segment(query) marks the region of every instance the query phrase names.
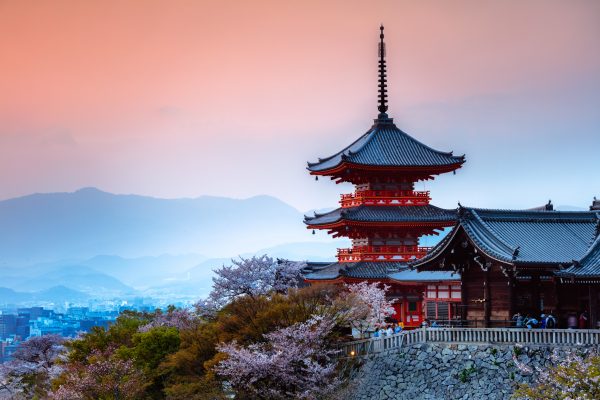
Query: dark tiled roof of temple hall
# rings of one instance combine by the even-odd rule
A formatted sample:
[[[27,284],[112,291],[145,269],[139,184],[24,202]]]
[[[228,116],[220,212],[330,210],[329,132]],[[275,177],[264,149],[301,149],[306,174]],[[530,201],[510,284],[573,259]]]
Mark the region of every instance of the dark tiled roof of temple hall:
[[[594,277],[596,278],[600,277],[600,232],[596,231],[599,235],[583,257],[578,261],[574,259],[573,265],[562,271],[557,272],[556,275],[563,277],[586,278]]]
[[[307,267],[303,272],[304,278],[310,280],[332,280],[342,276],[344,277],[366,279],[389,279],[401,281],[421,282],[451,280],[460,280],[459,276],[446,271],[424,272],[417,272],[409,268],[407,264],[403,262],[347,262],[343,263],[335,262],[330,264],[322,263],[308,263]]]
[[[315,163],[308,163],[308,169],[312,172],[323,171],[338,167],[344,162],[361,165],[392,167],[426,167],[453,166],[457,168],[466,161],[464,156],[455,156],[450,152],[442,152],[433,149],[415,139],[396,127],[392,119],[387,118],[383,119],[377,119],[371,129],[354,142],[339,152],[325,159],[320,159]]]
[[[594,239],[600,213],[596,212],[568,212],[540,210],[492,210],[460,207],[458,214],[458,223],[450,233],[425,257],[412,263],[412,265],[418,267],[432,261],[441,255],[458,232],[464,232],[473,245],[490,258],[513,265],[526,264],[546,264],[569,265],[575,260],[581,259],[589,249]]]
[[[368,206],[363,205],[359,206],[346,208],[339,208],[323,214],[315,213],[315,217],[305,216],[305,223],[309,225],[323,225],[335,223],[342,220],[362,222],[452,222],[456,220],[456,210],[443,209],[432,205],[414,206]]]

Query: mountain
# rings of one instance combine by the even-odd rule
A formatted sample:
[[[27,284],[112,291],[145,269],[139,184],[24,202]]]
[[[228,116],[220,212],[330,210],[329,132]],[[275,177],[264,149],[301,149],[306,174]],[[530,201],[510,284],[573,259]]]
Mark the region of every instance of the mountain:
[[[60,304],[67,302],[72,302],[83,301],[89,299],[89,296],[81,292],[59,285],[37,292],[20,292],[4,287],[0,287],[0,305],[7,304],[18,304],[23,305],[28,303],[31,304],[39,304],[42,302],[46,302]]]
[[[278,199],[268,196],[258,196],[242,200],[228,198],[205,196],[193,199],[163,199],[134,195],[114,195],[91,187],[71,193],[38,194],[0,201],[0,267],[7,265],[26,265],[51,260],[92,258],[99,254],[112,254],[127,258],[158,256],[162,254],[206,254],[215,257],[252,252],[257,249],[293,242],[305,241],[309,234],[302,224],[302,213]],[[108,266],[111,260],[104,260]]]
[[[118,280],[114,277],[81,265],[54,263],[48,263],[33,266],[29,268],[14,268],[6,267],[0,269],[0,281],[2,286],[9,287],[14,290],[24,292],[43,292],[52,288],[59,287],[96,296],[121,296],[134,293],[134,289]]]

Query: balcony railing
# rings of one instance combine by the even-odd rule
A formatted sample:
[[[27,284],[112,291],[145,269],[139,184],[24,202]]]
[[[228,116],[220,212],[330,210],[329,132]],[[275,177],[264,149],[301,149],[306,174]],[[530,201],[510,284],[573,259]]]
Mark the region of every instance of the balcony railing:
[[[338,262],[345,262],[372,261],[407,261],[421,258],[427,254],[432,247],[410,246],[403,245],[393,246],[385,245],[387,246],[357,246],[347,249],[338,249]]]
[[[350,357],[366,355],[400,349],[404,346],[422,343],[465,344],[533,345],[556,346],[592,346],[597,347],[600,343],[600,330],[568,329],[538,329],[492,328],[423,328],[378,338],[365,339],[339,344],[340,356]]]
[[[341,197],[340,203],[343,208],[352,207],[362,205],[389,206],[395,205],[400,206],[427,205],[431,199],[429,195],[429,191],[407,191],[398,190],[394,191],[386,190],[361,190],[351,194],[342,194]]]

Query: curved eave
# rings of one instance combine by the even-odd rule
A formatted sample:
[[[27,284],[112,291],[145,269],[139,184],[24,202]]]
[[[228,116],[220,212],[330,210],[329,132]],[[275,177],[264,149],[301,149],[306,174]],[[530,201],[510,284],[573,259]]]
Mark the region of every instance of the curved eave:
[[[461,156],[457,162],[452,164],[442,165],[405,166],[389,165],[374,165],[360,164],[347,161],[342,162],[333,167],[321,170],[312,168],[310,163],[307,168],[310,172],[311,175],[326,176],[335,176],[349,169],[352,170],[374,172],[380,172],[399,173],[423,175],[436,175],[454,171],[462,167],[465,162],[464,156]]]
[[[484,255],[488,258],[500,263],[511,266],[514,265],[512,260],[508,260],[501,255],[491,252],[471,237],[461,224],[459,223],[453,229],[431,252],[424,257],[418,260],[416,260],[410,263],[410,267],[418,269],[427,265],[430,265],[436,262],[439,262],[441,257],[445,257],[445,253],[449,250],[456,237],[459,232],[464,232],[468,242],[480,253]]]
[[[421,227],[434,228],[438,227],[442,228],[451,226],[456,222],[452,221],[414,221],[406,222],[372,221],[357,221],[342,219],[335,222],[320,224],[310,224],[309,222],[305,221],[307,225],[307,229],[333,229],[346,226],[367,227],[376,227],[374,228],[382,227],[393,228],[400,227],[404,228],[409,227],[419,228]]]

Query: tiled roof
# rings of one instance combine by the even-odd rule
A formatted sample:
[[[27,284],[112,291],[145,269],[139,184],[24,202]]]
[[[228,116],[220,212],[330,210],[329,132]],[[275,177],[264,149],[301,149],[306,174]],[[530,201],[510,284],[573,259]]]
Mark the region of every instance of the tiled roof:
[[[378,279],[384,279],[389,273],[397,271],[401,268],[405,268],[406,264],[397,262],[367,262],[345,263],[336,263],[331,264],[324,268],[314,272],[310,273],[304,275],[306,279],[313,280],[328,280],[343,276],[355,278]]]
[[[337,167],[345,161],[356,164],[374,166],[408,167],[450,166],[455,164],[457,169],[465,160],[463,156],[453,156],[451,152],[441,152],[433,149],[416,140],[395,126],[392,119],[378,119],[370,130],[353,143],[334,155],[314,163],[308,163],[308,169],[314,172],[327,170]]]
[[[597,278],[600,277],[600,235],[599,235],[583,257],[578,261],[574,262],[572,266],[562,271],[556,273],[556,275],[564,277],[586,278],[593,277]]]
[[[322,214],[315,213],[314,217],[305,216],[305,223],[311,225],[322,225],[334,223],[343,220],[362,222],[452,222],[456,220],[456,210],[449,210],[440,208],[432,205],[414,206],[363,206],[341,208]]]
[[[341,276],[353,278],[372,279],[393,279],[398,281],[415,282],[421,282],[445,280],[460,280],[460,277],[449,272],[443,271],[437,272],[419,272],[409,269],[406,263],[396,262],[358,262],[354,263],[332,263],[323,268],[310,271],[304,271],[304,278],[311,280],[330,280],[335,279]]]
[[[411,264],[417,267],[426,263],[440,255],[459,231],[464,231],[471,242],[490,258],[513,264],[569,264],[574,260],[579,260],[587,251],[594,237],[597,222],[600,214],[593,212],[574,212],[518,210],[489,210],[470,208],[459,208],[459,221],[453,230],[425,257]]]
[[[460,275],[450,271],[421,271],[419,272],[410,268],[406,268],[398,272],[389,274],[388,273],[388,278],[399,281],[406,282],[423,282],[444,281],[449,280],[460,281],[461,278]]]

